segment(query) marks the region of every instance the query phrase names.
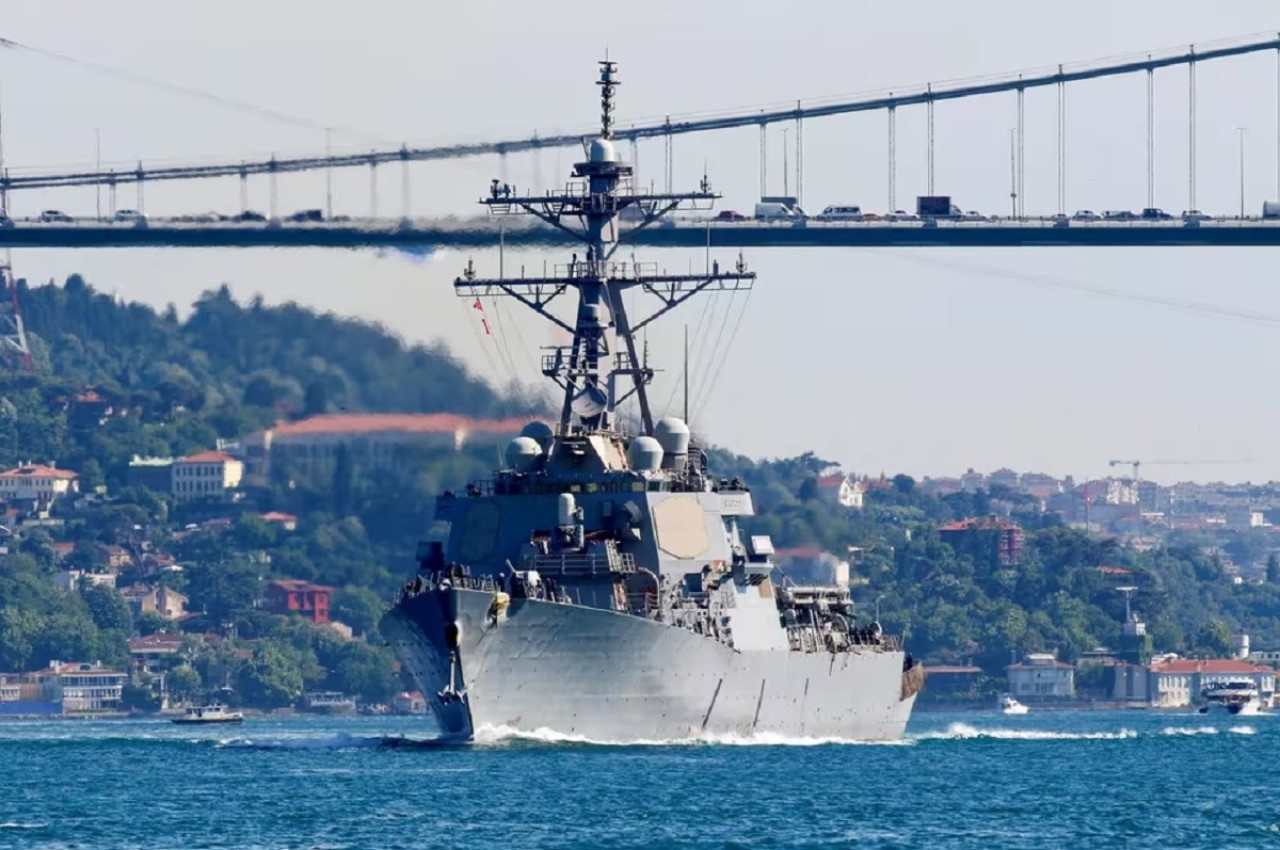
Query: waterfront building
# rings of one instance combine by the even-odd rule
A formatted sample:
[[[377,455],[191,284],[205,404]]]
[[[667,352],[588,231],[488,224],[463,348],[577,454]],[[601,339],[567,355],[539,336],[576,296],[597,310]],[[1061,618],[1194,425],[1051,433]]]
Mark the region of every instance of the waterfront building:
[[[1007,691],[1021,700],[1073,699],[1075,694],[1073,665],[1058,660],[1052,653],[1033,653],[1025,656],[1023,662],[1006,666]]]

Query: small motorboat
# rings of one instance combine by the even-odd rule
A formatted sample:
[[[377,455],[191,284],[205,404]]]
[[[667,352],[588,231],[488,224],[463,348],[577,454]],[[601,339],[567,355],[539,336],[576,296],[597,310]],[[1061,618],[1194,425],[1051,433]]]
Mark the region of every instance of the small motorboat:
[[[187,708],[182,716],[173,718],[171,722],[178,724],[218,724],[239,723],[243,721],[243,714],[238,711],[232,711],[222,704],[214,703],[207,705]]]
[[[1007,694],[1001,697],[1000,706],[1001,712],[1006,715],[1020,715],[1027,714],[1029,710],[1027,706],[1021,703],[1012,696]]]

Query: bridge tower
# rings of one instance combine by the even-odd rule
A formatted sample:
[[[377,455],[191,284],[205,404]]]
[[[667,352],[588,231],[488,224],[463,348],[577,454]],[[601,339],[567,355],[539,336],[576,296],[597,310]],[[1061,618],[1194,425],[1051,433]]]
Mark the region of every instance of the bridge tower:
[[[6,363],[20,363],[22,368],[28,371],[34,371],[34,365],[27,340],[19,302],[17,281],[13,274],[11,256],[7,253],[0,267],[0,351]]]

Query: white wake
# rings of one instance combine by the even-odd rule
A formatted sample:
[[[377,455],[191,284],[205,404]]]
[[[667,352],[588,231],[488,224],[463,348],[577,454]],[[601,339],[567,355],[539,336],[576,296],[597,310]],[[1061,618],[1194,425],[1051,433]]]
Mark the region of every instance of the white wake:
[[[577,734],[561,732],[544,727],[532,730],[523,730],[507,725],[483,726],[475,731],[474,744],[491,745],[515,741],[552,744],[576,744],[596,746],[634,747],[685,746],[697,745],[709,746],[749,746],[802,747],[844,745],[877,745],[904,746],[913,743],[909,738],[875,741],[823,736],[791,736],[770,732],[761,732],[749,735],[729,733],[703,733],[682,738],[654,739],[602,740]]]

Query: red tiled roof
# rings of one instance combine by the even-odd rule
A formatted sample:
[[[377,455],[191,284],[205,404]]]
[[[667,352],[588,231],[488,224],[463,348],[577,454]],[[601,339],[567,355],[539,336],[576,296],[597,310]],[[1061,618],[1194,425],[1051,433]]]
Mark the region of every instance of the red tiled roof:
[[[260,518],[267,522],[286,523],[295,523],[299,520],[296,516],[288,513],[276,511],[270,511],[260,515]]]
[[[978,674],[982,673],[981,668],[973,666],[943,665],[937,666],[927,666],[924,668],[927,675],[944,674]]]
[[[217,463],[237,460],[226,452],[218,451],[203,451],[182,458],[177,461],[179,463]]]
[[[459,431],[485,433],[517,433],[527,424],[526,420],[512,418],[499,420],[475,419],[465,416],[446,413],[424,414],[322,414],[294,422],[278,422],[271,429],[277,436],[300,435],[373,433],[377,432],[454,433]]]
[[[62,479],[73,479],[78,478],[78,474],[74,471],[36,464],[23,466],[8,471],[0,472],[0,478],[13,479],[33,478],[40,477]]]
[[[173,650],[181,646],[185,638],[182,634],[156,633],[148,636],[130,639],[128,643],[131,652],[142,652],[164,650]]]
[[[831,475],[819,477],[816,482],[818,487],[838,487],[847,479],[844,474],[837,473]]]
[[[1189,673],[1234,674],[1272,673],[1273,669],[1263,665],[1256,665],[1248,662],[1230,659],[1176,659],[1168,661],[1151,664],[1151,672],[1164,673]]]
[[[940,527],[938,531],[961,531],[979,529],[993,529],[1006,530],[1017,529],[1018,526],[1002,518],[996,517],[972,517],[949,523]]]
[[[1132,574],[1132,570],[1126,568],[1113,566],[1099,566],[1097,569],[1100,574],[1114,576],[1123,576]]]
[[[332,587],[315,584],[305,580],[289,579],[273,580],[269,585],[277,587],[283,590],[292,592],[315,591],[322,591],[332,593],[336,590]]]

